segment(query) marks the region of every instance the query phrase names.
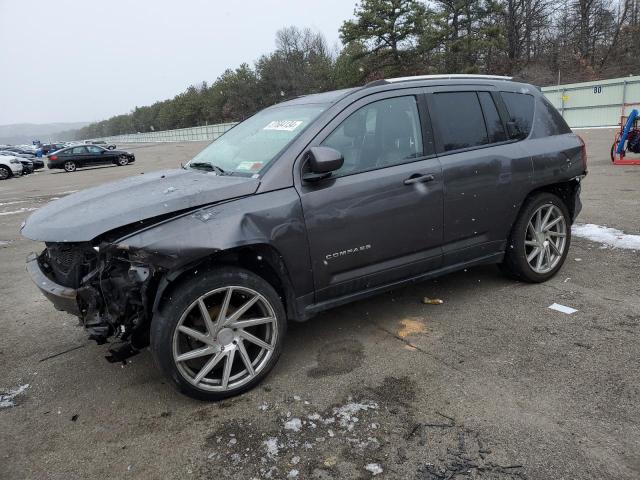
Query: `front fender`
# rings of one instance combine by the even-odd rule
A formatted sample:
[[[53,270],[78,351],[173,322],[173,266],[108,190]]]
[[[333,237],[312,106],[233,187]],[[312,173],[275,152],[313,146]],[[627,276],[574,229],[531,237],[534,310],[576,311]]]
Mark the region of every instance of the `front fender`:
[[[171,271],[182,271],[212,255],[224,251],[258,244],[271,246],[281,255],[294,287],[296,298],[313,292],[313,283],[307,237],[299,196],[293,188],[289,188],[250,196],[213,206],[203,208],[183,214],[122,238],[116,242],[118,248],[129,251],[131,256],[141,262],[155,264]]]

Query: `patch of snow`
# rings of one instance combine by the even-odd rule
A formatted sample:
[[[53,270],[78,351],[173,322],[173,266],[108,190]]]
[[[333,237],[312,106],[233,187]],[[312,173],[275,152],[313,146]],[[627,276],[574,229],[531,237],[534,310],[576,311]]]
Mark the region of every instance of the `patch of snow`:
[[[268,456],[273,457],[277,457],[279,452],[279,450],[278,439],[274,437],[269,438],[263,442],[265,444],[267,451]]]
[[[288,473],[287,478],[297,478],[299,471],[295,469],[293,469]]]
[[[298,456],[294,456],[291,460],[291,464],[293,465],[297,465],[300,461],[300,457]]]
[[[301,399],[301,397],[297,395],[294,395],[293,398],[295,401],[300,401]]]
[[[258,408],[260,411],[264,411],[268,410],[268,405],[266,403],[262,403],[262,404],[258,406]]]
[[[1,203],[0,202],[0,206],[12,205],[21,203],[25,203],[28,201],[26,200],[20,200],[16,201],[12,201]]]
[[[0,393],[0,408],[7,408],[15,406],[13,399],[18,395],[22,394],[31,385],[25,384],[20,386],[5,393]]]
[[[164,194],[168,194],[173,192],[177,190],[176,189],[175,187],[171,187],[167,188],[164,192]]]
[[[627,234],[620,230],[593,224],[577,224],[572,227],[572,235],[585,238],[594,242],[600,243],[608,247],[635,250],[640,250],[640,235]]]
[[[285,423],[284,428],[287,430],[291,430],[297,432],[302,428],[302,423],[300,419],[298,418],[292,418],[292,419],[286,422]]]
[[[355,415],[362,411],[366,411],[370,409],[377,409],[378,407],[377,403],[373,402],[368,402],[358,403],[352,402],[338,408],[334,408],[334,414],[338,417],[340,426],[347,428],[347,430],[351,431],[358,419]]]
[[[375,476],[382,473],[383,471],[382,467],[379,464],[375,463],[369,463],[364,467],[367,471],[371,472],[373,476]]]
[[[26,212],[29,212],[37,210],[37,208],[25,207],[22,208],[18,210],[5,212],[0,212],[0,216],[2,216],[18,214]]]

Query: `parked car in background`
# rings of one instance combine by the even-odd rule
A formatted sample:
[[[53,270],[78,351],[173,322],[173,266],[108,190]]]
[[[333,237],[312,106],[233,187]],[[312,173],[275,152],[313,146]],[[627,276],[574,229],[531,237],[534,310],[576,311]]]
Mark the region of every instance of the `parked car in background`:
[[[4,155],[15,156],[21,159],[29,160],[34,170],[36,170],[44,168],[44,162],[41,158],[37,158],[36,156],[32,154],[20,153],[16,153],[12,151],[0,149],[0,155]]]
[[[78,168],[108,164],[112,164],[122,166],[135,162],[135,154],[125,151],[111,150],[95,145],[77,145],[79,146],[67,147],[47,156],[48,161],[46,166],[50,169],[63,169],[68,172],[74,172]]]
[[[102,147],[110,150],[114,150],[116,149],[116,145],[114,144],[110,144],[105,141],[100,140],[90,141],[92,140],[89,140],[85,141],[85,144],[89,144],[98,145]]]
[[[288,320],[303,321],[322,311],[384,291],[478,265],[496,264],[511,277],[534,283],[547,281],[560,270],[569,252],[572,224],[581,210],[580,189],[587,170],[586,145],[536,87],[503,77],[457,75],[397,78],[377,81],[361,87],[300,97],[262,110],[212,142],[182,169],[152,172],[72,194],[39,208],[23,224],[22,235],[46,244],[43,252],[26,260],[31,279],[58,308],[78,316],[93,339],[104,342],[112,335],[138,349],[149,346],[157,365],[180,391],[197,398],[213,400],[235,395],[257,385],[275,364],[283,348]]]
[[[25,155],[34,155],[35,153],[33,150],[18,146],[5,146],[1,148],[1,150],[11,152],[12,155],[18,154]]]
[[[4,180],[13,176],[17,175],[21,175],[23,172],[23,165],[18,157],[5,155],[0,155],[0,180]]]
[[[63,148],[65,148],[65,145],[61,143],[54,143],[50,144],[44,144],[39,148],[41,148],[44,155],[55,152]]]

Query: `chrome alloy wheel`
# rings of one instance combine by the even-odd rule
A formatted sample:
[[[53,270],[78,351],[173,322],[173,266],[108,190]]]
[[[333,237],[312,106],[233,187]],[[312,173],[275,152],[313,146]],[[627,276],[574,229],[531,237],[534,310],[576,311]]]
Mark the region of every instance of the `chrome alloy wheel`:
[[[75,162],[71,161],[66,161],[64,164],[64,170],[68,172],[73,172],[76,170],[76,166]]]
[[[566,246],[567,226],[566,220],[561,210],[555,205],[550,202],[539,207],[533,214],[528,223],[525,238],[525,253],[528,264],[533,271],[539,274],[546,274],[555,268],[562,258]]]
[[[229,286],[211,291],[201,296],[188,307],[182,315],[173,334],[173,360],[182,376],[193,385],[204,390],[221,392],[241,387],[257,376],[267,364],[272,356],[278,340],[277,318],[273,306],[259,293],[246,287],[236,286]]]
[[[117,161],[118,165],[121,166],[125,166],[129,163],[129,159],[125,156],[120,156]]]

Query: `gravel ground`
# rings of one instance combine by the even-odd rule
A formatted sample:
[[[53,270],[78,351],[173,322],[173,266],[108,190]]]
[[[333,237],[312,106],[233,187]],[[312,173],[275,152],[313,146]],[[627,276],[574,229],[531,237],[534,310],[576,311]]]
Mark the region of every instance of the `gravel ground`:
[[[0,182],[0,291],[2,296],[0,352],[0,479],[288,478],[341,479],[348,478],[489,479],[640,479],[640,426],[638,369],[640,361],[640,252],[612,249],[575,237],[565,266],[555,278],[543,285],[520,284],[504,278],[494,267],[476,268],[398,290],[324,313],[306,323],[291,325],[282,359],[262,385],[240,397],[212,404],[192,400],[175,392],[155,369],[146,350],[124,365],[105,362],[108,346],[91,344],[72,316],[56,311],[31,283],[24,270],[24,257],[41,246],[18,236],[19,225],[33,209],[70,192],[140,172],[177,166],[198,151],[203,144],[128,145],[138,158],[134,166],[90,168],[71,174],[48,171]],[[581,222],[612,226],[631,234],[640,232],[640,167],[612,167],[609,161],[611,130],[579,131],[588,143],[590,173],[583,185]],[[547,309],[554,302],[578,309],[571,316]],[[442,305],[422,305],[424,295],[444,300]]]

